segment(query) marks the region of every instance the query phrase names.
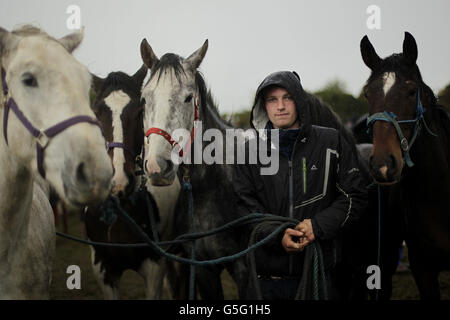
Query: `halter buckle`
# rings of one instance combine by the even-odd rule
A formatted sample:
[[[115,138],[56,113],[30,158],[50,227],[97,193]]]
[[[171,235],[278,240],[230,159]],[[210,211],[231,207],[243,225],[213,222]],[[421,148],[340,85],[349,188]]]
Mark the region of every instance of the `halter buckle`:
[[[408,152],[409,146],[408,142],[406,138],[403,138],[400,142],[402,150],[406,152],[407,150]]]
[[[36,137],[36,141],[43,149],[46,148],[50,140],[50,139],[45,133],[41,131],[38,137]]]

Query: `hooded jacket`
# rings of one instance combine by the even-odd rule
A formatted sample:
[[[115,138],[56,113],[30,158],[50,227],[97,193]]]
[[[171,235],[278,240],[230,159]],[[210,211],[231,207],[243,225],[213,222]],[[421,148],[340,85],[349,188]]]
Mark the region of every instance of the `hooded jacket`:
[[[261,175],[260,170],[263,166],[259,161],[255,164],[241,164],[235,166],[234,177],[234,188],[238,209],[242,215],[259,212],[295,218],[299,220],[311,219],[315,239],[321,243],[326,268],[332,268],[339,260],[340,246],[339,235],[341,229],[354,223],[367,206],[367,192],[358,167],[356,149],[350,135],[341,134],[337,129],[324,126],[338,126],[331,111],[317,99],[303,90],[298,74],[288,71],[281,71],[269,75],[261,84],[257,90],[250,120],[253,129],[265,129],[269,120],[265,108],[263,94],[265,89],[271,86],[277,86],[285,88],[294,100],[300,126],[290,159],[281,152],[279,154],[279,171],[274,175]],[[268,276],[300,276],[302,263],[302,254],[288,254],[281,245],[282,233],[276,238],[255,252],[258,274]],[[258,228],[257,240],[262,238],[278,226],[268,225],[262,229]]]

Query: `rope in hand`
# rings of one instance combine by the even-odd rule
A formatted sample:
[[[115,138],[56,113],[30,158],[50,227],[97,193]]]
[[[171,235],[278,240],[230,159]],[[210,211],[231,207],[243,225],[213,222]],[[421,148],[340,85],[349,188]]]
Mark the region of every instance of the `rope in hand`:
[[[325,270],[322,250],[319,242],[317,240],[305,247],[304,252],[305,256],[303,260],[303,271],[301,276],[300,283],[295,298],[297,300],[325,300],[329,299],[328,292],[328,287]],[[277,216],[279,218],[272,217],[265,219],[254,228],[250,238],[249,244],[252,245],[257,243],[256,239],[258,232],[265,228],[278,226],[277,231],[281,226],[283,231],[289,227],[294,228],[300,221],[296,219]],[[261,287],[257,279],[256,260],[254,250],[248,254],[248,256],[250,275],[252,282],[255,288],[256,298],[260,300],[263,299]],[[311,263],[313,268],[311,270]],[[311,283],[310,279],[313,279]]]
[[[279,227],[266,237],[260,241],[242,251],[232,255],[209,260],[198,261],[198,260],[183,258],[170,253],[170,249],[163,249],[162,246],[171,246],[191,241],[226,231],[237,226],[256,222],[265,219],[278,219],[283,217],[268,214],[256,213],[241,217],[222,226],[208,231],[184,234],[170,241],[163,241],[157,242],[152,240],[130,216],[121,208],[119,199],[113,198],[117,205],[118,214],[131,229],[143,242],[133,244],[98,242],[85,240],[58,232],[55,233],[59,236],[85,244],[98,246],[124,248],[130,248],[149,247],[161,255],[169,259],[182,263],[200,266],[226,263],[239,258],[245,255],[249,252],[263,245],[275,237],[279,232],[283,231],[289,224],[285,223]]]
[[[256,275],[255,261],[253,251],[267,243],[273,239],[287,228],[297,225],[299,221],[290,218],[269,214],[255,213],[244,216],[228,223],[222,226],[208,231],[184,234],[170,241],[153,241],[129,215],[121,208],[119,199],[112,197],[116,204],[119,216],[143,242],[131,244],[98,242],[85,240],[58,232],[56,234],[63,237],[89,245],[122,248],[127,248],[150,247],[157,253],[166,258],[182,263],[190,264],[192,266],[203,266],[226,263],[242,257],[250,253],[251,270],[255,283]],[[184,258],[170,253],[170,248],[175,245],[209,236],[226,231],[237,226],[240,226],[252,223],[269,223],[278,225],[275,229],[262,239],[255,242],[256,228],[252,233],[249,245],[246,249],[232,255],[222,257],[214,259],[201,261],[197,260],[192,255],[191,259]],[[305,248],[306,254],[304,261],[304,265],[302,278],[307,280],[310,276],[309,272],[310,268],[306,261],[313,261],[313,282],[314,286],[312,298],[307,294],[310,292],[308,281],[303,281],[299,288],[296,298],[305,299],[315,299],[313,300],[328,299],[322,253],[319,242],[315,241]],[[162,246],[170,245],[169,249],[163,249]],[[319,291],[319,284],[322,289]]]

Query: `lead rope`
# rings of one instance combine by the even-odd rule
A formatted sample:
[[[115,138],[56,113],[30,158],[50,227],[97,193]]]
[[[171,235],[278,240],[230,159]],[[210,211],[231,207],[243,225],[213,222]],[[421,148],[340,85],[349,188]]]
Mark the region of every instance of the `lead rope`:
[[[183,168],[184,171],[183,176],[183,181],[182,190],[186,193],[188,204],[188,216],[191,223],[190,233],[195,233],[194,215],[193,208],[193,203],[192,186],[190,183],[189,173],[189,169],[185,166]],[[195,300],[196,296],[195,283],[195,265],[190,265],[189,289],[189,300]],[[195,260],[196,255],[195,250],[196,249],[195,242],[195,238],[192,241],[191,256],[191,260]]]
[[[294,300],[326,300],[330,299],[328,292],[327,279],[321,246],[318,241],[314,241],[309,245],[307,246],[303,252],[304,256],[303,263],[303,271],[300,279],[300,283]],[[268,226],[281,226],[281,231],[288,227],[294,227],[300,222],[297,220],[292,218],[278,217],[278,219],[274,221],[273,219],[265,219],[254,228],[250,236],[249,244],[252,246],[257,242],[256,240],[258,232]],[[259,283],[256,267],[256,262],[255,251],[248,252],[248,260],[250,272],[250,280],[254,290],[257,300],[262,300],[263,298],[261,287]]]
[[[380,269],[381,269],[381,211],[381,188],[379,184],[378,186],[378,233],[378,245],[377,260],[377,264]],[[377,302],[378,300],[379,302],[379,293],[380,289],[377,289],[375,298]]]

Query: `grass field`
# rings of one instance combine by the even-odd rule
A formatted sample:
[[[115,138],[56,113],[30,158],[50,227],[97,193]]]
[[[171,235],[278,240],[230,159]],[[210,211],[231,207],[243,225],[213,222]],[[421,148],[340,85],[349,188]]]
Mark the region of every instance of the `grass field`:
[[[91,268],[90,257],[91,251],[89,247],[57,236],[56,245],[56,253],[53,270],[53,279],[50,294],[52,299],[76,299],[80,300],[91,299],[103,299],[102,293],[95,279]],[[392,299],[397,300],[414,300],[419,299],[419,295],[410,271],[395,274],[393,281],[393,294]],[[122,278],[121,283],[121,299],[144,299],[144,283],[141,277],[136,273],[132,271],[127,271]],[[66,273],[67,267],[71,265],[76,265],[80,267],[81,271],[81,289],[77,289],[69,290],[66,284],[67,278],[71,275]],[[237,299],[237,291],[235,286],[228,274],[224,272],[222,278],[224,289],[226,299]],[[450,300],[450,271],[440,273],[441,298],[444,300]],[[81,237],[82,231],[82,226],[77,215],[68,215],[69,234]],[[407,249],[402,261],[407,262]],[[62,231],[58,225],[58,230]]]

